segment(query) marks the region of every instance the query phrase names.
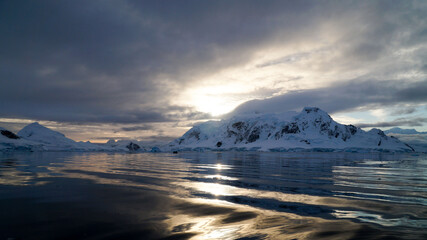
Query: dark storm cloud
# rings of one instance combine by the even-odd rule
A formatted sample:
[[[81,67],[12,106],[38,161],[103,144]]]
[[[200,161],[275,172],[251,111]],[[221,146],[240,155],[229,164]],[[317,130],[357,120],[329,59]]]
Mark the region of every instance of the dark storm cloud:
[[[351,2],[321,1],[96,1],[0,1],[0,117],[26,118],[67,122],[100,123],[134,123],[176,121],[184,119],[201,119],[211,117],[190,107],[177,106],[174,96],[195,83],[202,76],[249,61],[256,49],[271,43],[282,44],[297,42],[316,42],[316,36],[327,30],[318,27],[325,22],[332,22],[341,38],[334,46],[342,52],[342,58],[332,64],[338,68],[353,68],[367,62],[380,59],[401,46],[414,46],[427,41],[425,5],[422,1],[371,1]],[[373,104],[383,105],[426,101],[425,94],[426,86],[402,83],[401,88],[390,83],[364,80],[323,89],[293,92],[267,101],[272,103],[272,110],[281,108],[279,104],[282,100],[289,109],[316,104],[330,111],[338,111]],[[266,63],[262,67],[296,61],[310,54],[301,53]],[[425,67],[426,53],[417,53],[419,69]],[[256,106],[260,101],[252,101]]]
[[[142,125],[144,126],[137,126],[129,127],[125,127],[121,128],[121,130],[126,131],[136,131],[145,130],[149,130],[153,129],[153,127],[146,125]]]
[[[426,122],[427,124],[427,118],[416,118],[408,119],[404,118],[400,118],[389,122],[366,123],[362,123],[356,124],[357,126],[362,128],[373,127],[387,127],[406,126],[412,127],[423,126]]]
[[[2,87],[0,91],[0,115],[4,117],[18,117],[61,121],[106,122],[168,121],[168,115],[179,116],[163,106],[170,106],[174,95],[191,80],[186,74],[196,75],[201,72],[214,71],[246,58],[249,53],[231,54],[224,56],[216,56],[226,50],[231,53],[247,48],[271,35],[283,20],[275,19],[280,12],[290,14],[289,18],[296,16],[295,10],[302,10],[308,6],[301,2],[285,4],[279,11],[278,6],[284,4],[273,2],[266,4],[255,2],[242,5],[238,2],[228,3],[224,1],[214,2],[189,1],[181,2],[137,1],[2,1],[0,7],[0,79]],[[197,111],[191,113],[186,112],[182,117],[201,116]],[[222,61],[217,61],[215,57],[220,57]]]
[[[405,115],[415,113],[417,109],[414,107],[405,107],[407,108],[398,109],[392,112],[391,115]]]
[[[386,81],[371,80],[363,81],[355,79],[351,81],[323,88],[290,92],[282,95],[262,100],[253,100],[242,104],[235,109],[230,115],[235,114],[253,112],[268,113],[290,111],[298,111],[307,106],[317,106],[330,113],[360,109],[368,109],[394,105],[405,103],[423,103],[427,102],[427,81],[411,83],[402,80]]]

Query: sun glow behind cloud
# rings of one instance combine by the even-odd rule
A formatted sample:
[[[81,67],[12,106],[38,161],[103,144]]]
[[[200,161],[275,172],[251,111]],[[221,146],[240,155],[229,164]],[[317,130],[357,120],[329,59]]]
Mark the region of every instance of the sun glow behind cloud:
[[[189,97],[183,97],[189,100],[183,102],[187,104],[192,105],[199,111],[209,113],[215,116],[221,115],[231,111],[245,100],[239,99],[232,95],[238,91],[242,89],[242,88],[236,84],[237,82],[221,86],[220,85],[214,86],[204,86],[196,88],[189,89],[185,95]]]
[[[325,46],[317,44],[306,44],[302,46],[284,45],[280,45],[274,46],[267,46],[254,52],[253,57],[243,64],[232,66],[209,75],[203,76],[189,88],[182,92],[179,103],[189,106],[193,106],[199,111],[209,113],[216,116],[230,112],[241,103],[255,99],[262,99],[271,97],[295,90],[316,88],[332,82],[337,77],[332,77],[333,73],[327,73],[319,74],[323,71],[318,64],[320,58],[325,60],[325,56],[333,56],[333,50],[327,49]],[[355,73],[347,73],[347,75],[355,76]]]

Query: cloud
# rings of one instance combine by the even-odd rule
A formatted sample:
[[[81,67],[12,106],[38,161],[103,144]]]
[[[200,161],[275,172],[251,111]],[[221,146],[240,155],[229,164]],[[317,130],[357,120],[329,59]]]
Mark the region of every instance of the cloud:
[[[405,115],[414,113],[418,110],[414,107],[403,107],[405,108],[395,110],[395,111],[390,114],[392,115]]]
[[[141,125],[143,126],[138,126],[126,127],[122,127],[121,130],[126,131],[137,131],[146,130],[150,130],[155,129],[151,126],[147,125]]]
[[[297,15],[293,13],[313,4],[272,2],[264,5],[264,9],[259,11],[260,3],[243,4],[239,2],[229,4],[192,1],[176,4],[170,3],[166,4],[148,1],[95,1],[91,2],[83,1],[48,1],[40,3],[29,1],[23,4],[12,1],[2,1],[0,9],[0,43],[2,55],[0,62],[0,79],[2,87],[0,90],[1,116],[39,119],[44,120],[94,122],[132,122],[169,121],[168,116],[178,114],[170,113],[168,106],[173,106],[173,96],[177,94],[198,75],[217,70],[248,59],[251,52],[247,49],[264,41],[274,34],[282,22]],[[182,117],[193,117],[194,113]]]
[[[281,58],[266,62],[256,65],[256,67],[261,68],[287,63],[292,63],[300,60],[303,58],[308,56],[314,52],[302,52],[300,53],[292,54]]]
[[[427,87],[427,81],[409,83],[401,80],[388,81],[368,80],[362,81],[354,78],[354,80],[323,88],[295,91],[288,92],[282,95],[262,100],[252,100],[244,103],[237,107],[230,115],[252,112],[267,113],[293,111],[299,111],[305,106],[316,106],[321,108],[330,113],[360,109],[369,109],[397,105],[404,103],[409,103],[418,104],[427,102],[427,95],[420,93]]]
[[[423,118],[419,117],[420,118],[408,118],[410,119],[405,118],[401,118],[388,122],[366,123],[362,123],[356,124],[357,126],[362,128],[375,127],[380,127],[378,128],[387,127],[406,126],[414,127],[419,126],[423,126],[426,122],[427,124],[427,118]]]

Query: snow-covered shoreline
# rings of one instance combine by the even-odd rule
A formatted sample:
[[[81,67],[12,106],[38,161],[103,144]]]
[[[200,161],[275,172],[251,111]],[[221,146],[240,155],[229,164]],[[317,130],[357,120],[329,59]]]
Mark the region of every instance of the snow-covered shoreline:
[[[236,116],[219,121],[210,121],[199,124],[193,127],[182,136],[167,144],[147,147],[136,141],[117,141],[111,140],[104,144],[96,144],[88,142],[77,142],[68,138],[64,134],[47,128],[37,123],[29,124],[16,134],[0,127],[0,152],[25,151],[56,151],[79,152],[165,152],[188,151],[252,151],[275,152],[396,152],[415,152],[414,148],[394,137],[385,135],[383,131],[376,129],[366,131],[351,125],[345,125],[335,122],[327,113],[316,107],[306,107],[300,113],[292,112],[277,114],[248,114]]]
[[[66,151],[67,152],[144,152],[148,150],[131,141],[110,141],[104,144],[96,144],[88,142],[77,142],[68,138],[63,134],[45,127],[36,122],[30,124],[25,127],[15,135],[5,134],[0,134],[0,152],[25,151],[38,152],[43,151],[54,152],[58,151],[62,152]],[[4,132],[11,132],[3,128],[0,128]]]

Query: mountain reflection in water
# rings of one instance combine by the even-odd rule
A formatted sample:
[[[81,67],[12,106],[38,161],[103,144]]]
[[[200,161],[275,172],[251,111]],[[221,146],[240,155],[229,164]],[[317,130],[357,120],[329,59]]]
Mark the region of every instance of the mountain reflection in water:
[[[391,154],[319,153],[198,152],[174,154],[161,153],[155,154],[61,153],[12,153],[0,155],[0,240],[5,239],[427,239],[427,155]]]

